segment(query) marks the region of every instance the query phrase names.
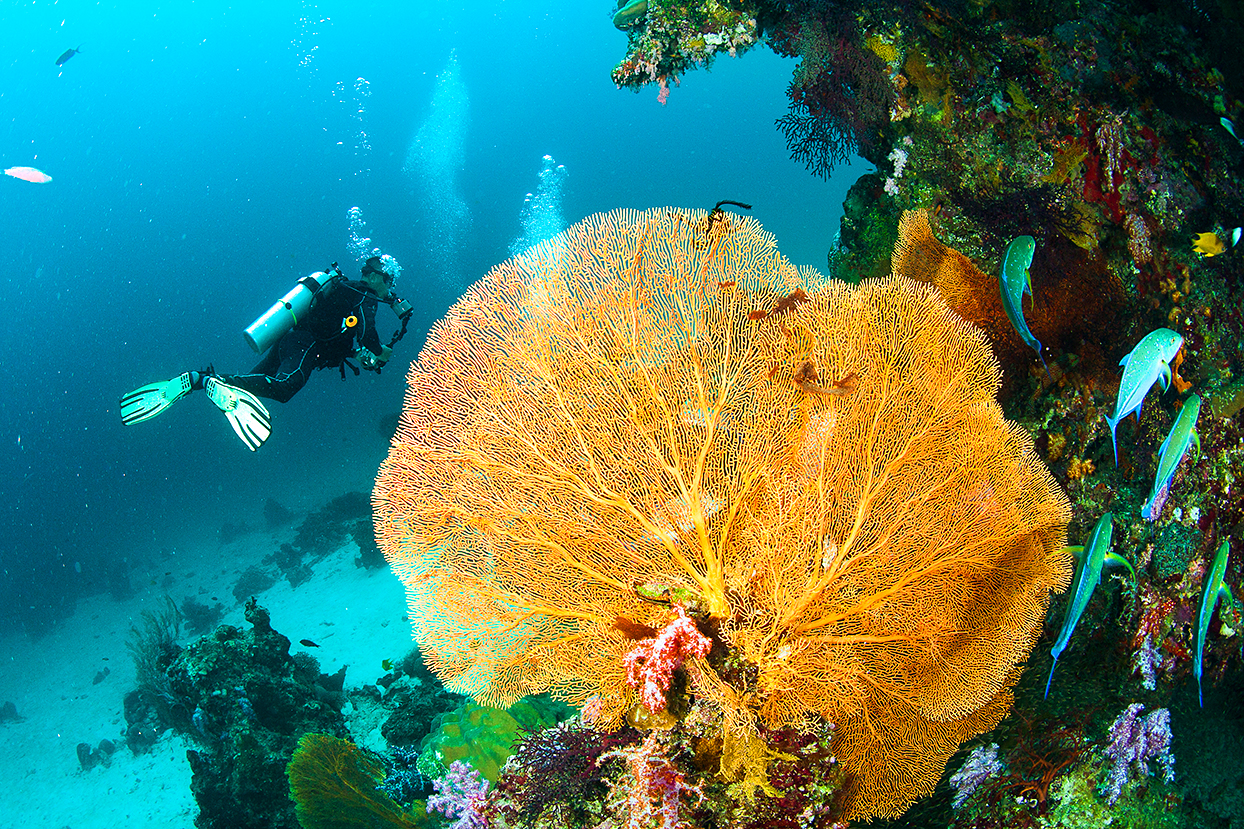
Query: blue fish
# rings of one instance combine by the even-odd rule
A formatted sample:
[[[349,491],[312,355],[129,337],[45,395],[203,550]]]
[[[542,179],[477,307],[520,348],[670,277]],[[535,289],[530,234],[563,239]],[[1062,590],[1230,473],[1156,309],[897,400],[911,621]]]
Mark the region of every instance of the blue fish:
[[[1105,513],[1095,525],[1086,547],[1072,547],[1066,548],[1078,556],[1079,560],[1072,586],[1069,605],[1058,637],[1051,651],[1053,662],[1045,691],[1047,697],[1058,658],[1067,646],[1077,624],[1088,604],[1096,587],[1099,583],[1103,566],[1110,565],[1126,566],[1135,579],[1135,571],[1126,559],[1110,552],[1113,526],[1111,513]]]
[[[67,50],[59,56],[55,63],[58,67],[62,66],[70,59],[81,51],[80,45],[77,49],[71,48]]]
[[[1236,134],[1234,123],[1229,119],[1225,117],[1220,117],[1220,124],[1242,145],[1244,145],[1244,141]]]
[[[1228,602],[1233,602],[1231,591],[1224,581],[1229,555],[1229,540],[1224,540],[1216,555],[1211,571],[1207,574],[1198,616],[1197,631],[1197,647],[1194,659],[1194,672],[1198,686],[1198,701],[1203,708],[1201,681],[1202,677],[1202,657],[1211,617],[1220,598],[1225,597]]]
[[[1179,464],[1187,452],[1190,445],[1195,444],[1198,458],[1200,453],[1200,443],[1195,428],[1201,405],[1201,400],[1198,395],[1192,394],[1184,403],[1169,433],[1159,449],[1159,460],[1153,489],[1141,512],[1142,518],[1156,522],[1169,491],[1169,486]]]
[[[1115,415],[1104,417],[1110,427],[1116,467],[1118,463],[1116,429],[1118,422],[1134,412],[1139,420],[1143,400],[1155,382],[1160,382],[1163,392],[1168,388],[1171,376],[1170,364],[1183,344],[1182,335],[1164,327],[1147,334],[1119,364],[1125,367],[1119,389]]]
[[[1049,372],[1043,357],[1043,347],[1031,332],[1024,318],[1022,308],[1022,299],[1024,294],[1032,295],[1030,269],[1035,253],[1035,239],[1030,236],[1019,236],[1009,244],[1004,256],[999,275],[1000,292],[1005,312],[1017,333],[1026,344],[1035,349],[1048,378]]]

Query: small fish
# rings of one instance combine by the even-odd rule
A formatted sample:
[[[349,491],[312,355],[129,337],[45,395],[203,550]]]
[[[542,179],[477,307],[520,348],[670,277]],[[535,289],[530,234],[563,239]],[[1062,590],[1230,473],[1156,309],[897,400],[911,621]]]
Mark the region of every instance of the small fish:
[[[320,647],[314,641],[307,639],[301,639],[300,644],[306,647],[311,647],[316,648]]]
[[[80,53],[81,49],[80,46],[76,49],[70,48],[59,56],[55,63],[56,66],[62,66],[76,54]]]
[[[1135,571],[1126,559],[1110,552],[1112,536],[1112,513],[1105,513],[1095,525],[1086,547],[1072,547],[1066,548],[1080,557],[1071,589],[1070,602],[1058,637],[1050,652],[1054,659],[1045,691],[1047,697],[1058,658],[1067,646],[1076,626],[1100,580],[1102,568],[1106,565],[1126,566],[1135,579]]]
[[[1118,463],[1116,429],[1118,422],[1134,412],[1139,420],[1143,400],[1155,382],[1160,382],[1163,392],[1169,387],[1171,376],[1170,364],[1182,346],[1184,338],[1176,332],[1163,327],[1147,334],[1119,364],[1125,367],[1121,382],[1114,416],[1104,416],[1111,430],[1116,467]]]
[[[393,669],[393,663],[391,659],[386,658],[382,660],[382,669],[387,672],[391,672]]]
[[[1229,119],[1225,117],[1220,117],[1220,123],[1231,135],[1235,139],[1242,144],[1244,143],[1236,133],[1234,123]]]
[[[1197,633],[1197,648],[1194,661],[1194,672],[1198,685],[1198,701],[1203,708],[1201,684],[1204,645],[1211,617],[1220,598],[1225,597],[1228,602],[1233,602],[1231,591],[1224,581],[1229,555],[1229,540],[1224,539],[1216,555],[1211,571],[1207,574],[1198,616]]]
[[[20,166],[4,169],[5,174],[18,179],[33,183],[47,183],[52,181],[52,177],[34,167]]]
[[[1044,348],[1031,332],[1023,316],[1022,301],[1024,293],[1032,296],[1031,278],[1029,270],[1035,254],[1035,239],[1030,236],[1019,236],[1008,245],[999,274],[1000,291],[1006,315],[1021,338],[1026,344],[1035,349],[1048,378],[1049,374],[1042,352]]]
[[[1223,253],[1226,249],[1226,245],[1222,239],[1214,232],[1200,233],[1193,237],[1192,250],[1199,255],[1205,257],[1212,257]]]
[[[1142,517],[1150,521],[1156,521],[1169,491],[1169,486],[1176,470],[1190,445],[1195,443],[1198,458],[1200,453],[1200,443],[1195,428],[1201,405],[1201,399],[1194,393],[1184,403],[1169,433],[1160,447],[1158,467],[1152,492],[1141,512]]]

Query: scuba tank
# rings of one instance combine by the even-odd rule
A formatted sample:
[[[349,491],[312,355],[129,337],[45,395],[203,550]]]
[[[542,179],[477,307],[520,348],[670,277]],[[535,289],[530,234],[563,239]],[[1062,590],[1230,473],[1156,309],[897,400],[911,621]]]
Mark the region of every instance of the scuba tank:
[[[299,280],[295,286],[265,312],[244,329],[243,336],[247,343],[258,353],[263,353],[269,348],[284,334],[295,326],[309,311],[318,293],[329,287],[334,280],[345,278],[335,262],[323,271],[313,273]]]

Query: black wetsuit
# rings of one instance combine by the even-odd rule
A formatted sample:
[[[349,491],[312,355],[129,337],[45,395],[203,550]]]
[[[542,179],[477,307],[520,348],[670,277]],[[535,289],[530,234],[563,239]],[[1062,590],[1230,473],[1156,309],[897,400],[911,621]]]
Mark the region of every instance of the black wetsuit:
[[[279,339],[248,374],[218,375],[224,383],[242,388],[258,396],[286,402],[304,386],[313,370],[342,366],[345,360],[355,356],[357,342],[378,356],[382,346],[374,324],[378,297],[363,281],[340,281],[333,282],[331,290],[320,292],[305,318]],[[354,326],[347,325],[351,317],[354,321]]]

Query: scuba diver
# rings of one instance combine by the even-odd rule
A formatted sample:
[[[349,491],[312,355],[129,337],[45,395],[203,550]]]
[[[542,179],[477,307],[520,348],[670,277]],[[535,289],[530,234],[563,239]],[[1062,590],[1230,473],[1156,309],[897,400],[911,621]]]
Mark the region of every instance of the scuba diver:
[[[347,366],[358,376],[359,368],[348,361],[356,357],[363,368],[378,373],[392,356],[392,346],[405,335],[412,310],[410,304],[393,293],[393,284],[401,269],[392,257],[370,257],[363,266],[359,281],[348,280],[334,262],[329,268],[306,277],[242,332],[246,340],[257,353],[267,353],[248,374],[217,374],[211,366],[201,371],[189,371],[171,379],[146,385],[120,398],[120,416],[127,426],[153,418],[190,391],[200,388],[225,415],[238,437],[254,452],[265,442],[271,433],[270,415],[259,396],[286,403],[304,386],[313,370],[338,366],[344,379]],[[401,327],[383,347],[375,325],[375,312],[379,302],[390,306],[401,322]]]

